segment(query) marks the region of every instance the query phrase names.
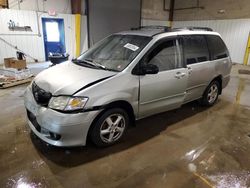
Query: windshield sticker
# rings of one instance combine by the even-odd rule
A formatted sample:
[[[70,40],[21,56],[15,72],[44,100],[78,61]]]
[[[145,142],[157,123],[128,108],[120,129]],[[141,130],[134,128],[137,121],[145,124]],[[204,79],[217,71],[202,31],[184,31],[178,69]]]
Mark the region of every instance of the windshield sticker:
[[[124,47],[133,51],[135,51],[139,49],[139,47],[135,45],[128,43],[125,45],[124,46]]]

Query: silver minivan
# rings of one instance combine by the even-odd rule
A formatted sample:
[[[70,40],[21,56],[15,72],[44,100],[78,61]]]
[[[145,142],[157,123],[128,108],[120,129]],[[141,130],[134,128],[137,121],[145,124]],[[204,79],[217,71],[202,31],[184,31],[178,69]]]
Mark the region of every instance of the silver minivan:
[[[199,100],[204,105],[211,106],[216,103],[218,96],[222,93],[222,89],[228,84],[232,65],[227,48],[218,33],[214,32],[208,28],[196,28],[192,27],[173,29],[162,27],[144,27],[114,34],[102,40],[76,59],[51,67],[37,75],[25,93],[25,104],[30,129],[42,140],[52,145],[59,146],[70,146],[85,145],[88,137],[96,146],[108,146],[117,142],[121,139],[129,125],[133,124],[137,120],[158,113],[178,108],[182,105],[194,100]]]

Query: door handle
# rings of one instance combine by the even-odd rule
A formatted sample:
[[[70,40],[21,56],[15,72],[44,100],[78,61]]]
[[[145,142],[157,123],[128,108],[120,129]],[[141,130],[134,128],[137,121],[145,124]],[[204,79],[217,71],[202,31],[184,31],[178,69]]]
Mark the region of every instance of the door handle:
[[[175,78],[179,79],[185,76],[186,74],[181,72],[177,72],[175,76]]]
[[[192,72],[192,68],[190,67],[188,67],[188,73],[191,74]]]

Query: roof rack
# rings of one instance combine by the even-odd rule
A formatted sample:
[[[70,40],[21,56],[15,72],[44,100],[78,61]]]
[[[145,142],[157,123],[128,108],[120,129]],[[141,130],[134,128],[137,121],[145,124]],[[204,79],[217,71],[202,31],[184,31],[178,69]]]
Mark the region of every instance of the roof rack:
[[[131,28],[131,30],[135,30],[148,29],[153,29],[164,30],[162,31],[167,32],[171,31],[171,28],[167,26],[154,25],[152,26],[142,26],[135,28]]]
[[[135,28],[131,28],[131,30],[157,30],[153,34],[152,36],[167,32],[183,31],[188,30],[193,31],[197,30],[198,32],[198,30],[209,31],[214,31],[211,28],[207,27],[191,27],[193,26],[189,27],[188,25],[188,27],[172,28],[167,26],[153,25],[151,26],[142,26]]]
[[[214,30],[208,27],[182,27],[180,28],[175,28],[172,30],[188,30],[192,31],[197,30],[212,31]]]

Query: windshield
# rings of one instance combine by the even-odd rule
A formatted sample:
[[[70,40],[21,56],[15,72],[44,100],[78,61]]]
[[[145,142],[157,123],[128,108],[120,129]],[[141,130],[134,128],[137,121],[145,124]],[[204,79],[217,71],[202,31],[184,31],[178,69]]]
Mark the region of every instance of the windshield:
[[[118,35],[111,35],[95,45],[86,52],[76,59],[76,61],[84,63],[91,63],[100,68],[107,69],[105,70],[121,71],[128,66],[131,62],[140,52],[148,43],[151,39],[151,37],[142,36],[134,35],[122,35],[116,34]]]

